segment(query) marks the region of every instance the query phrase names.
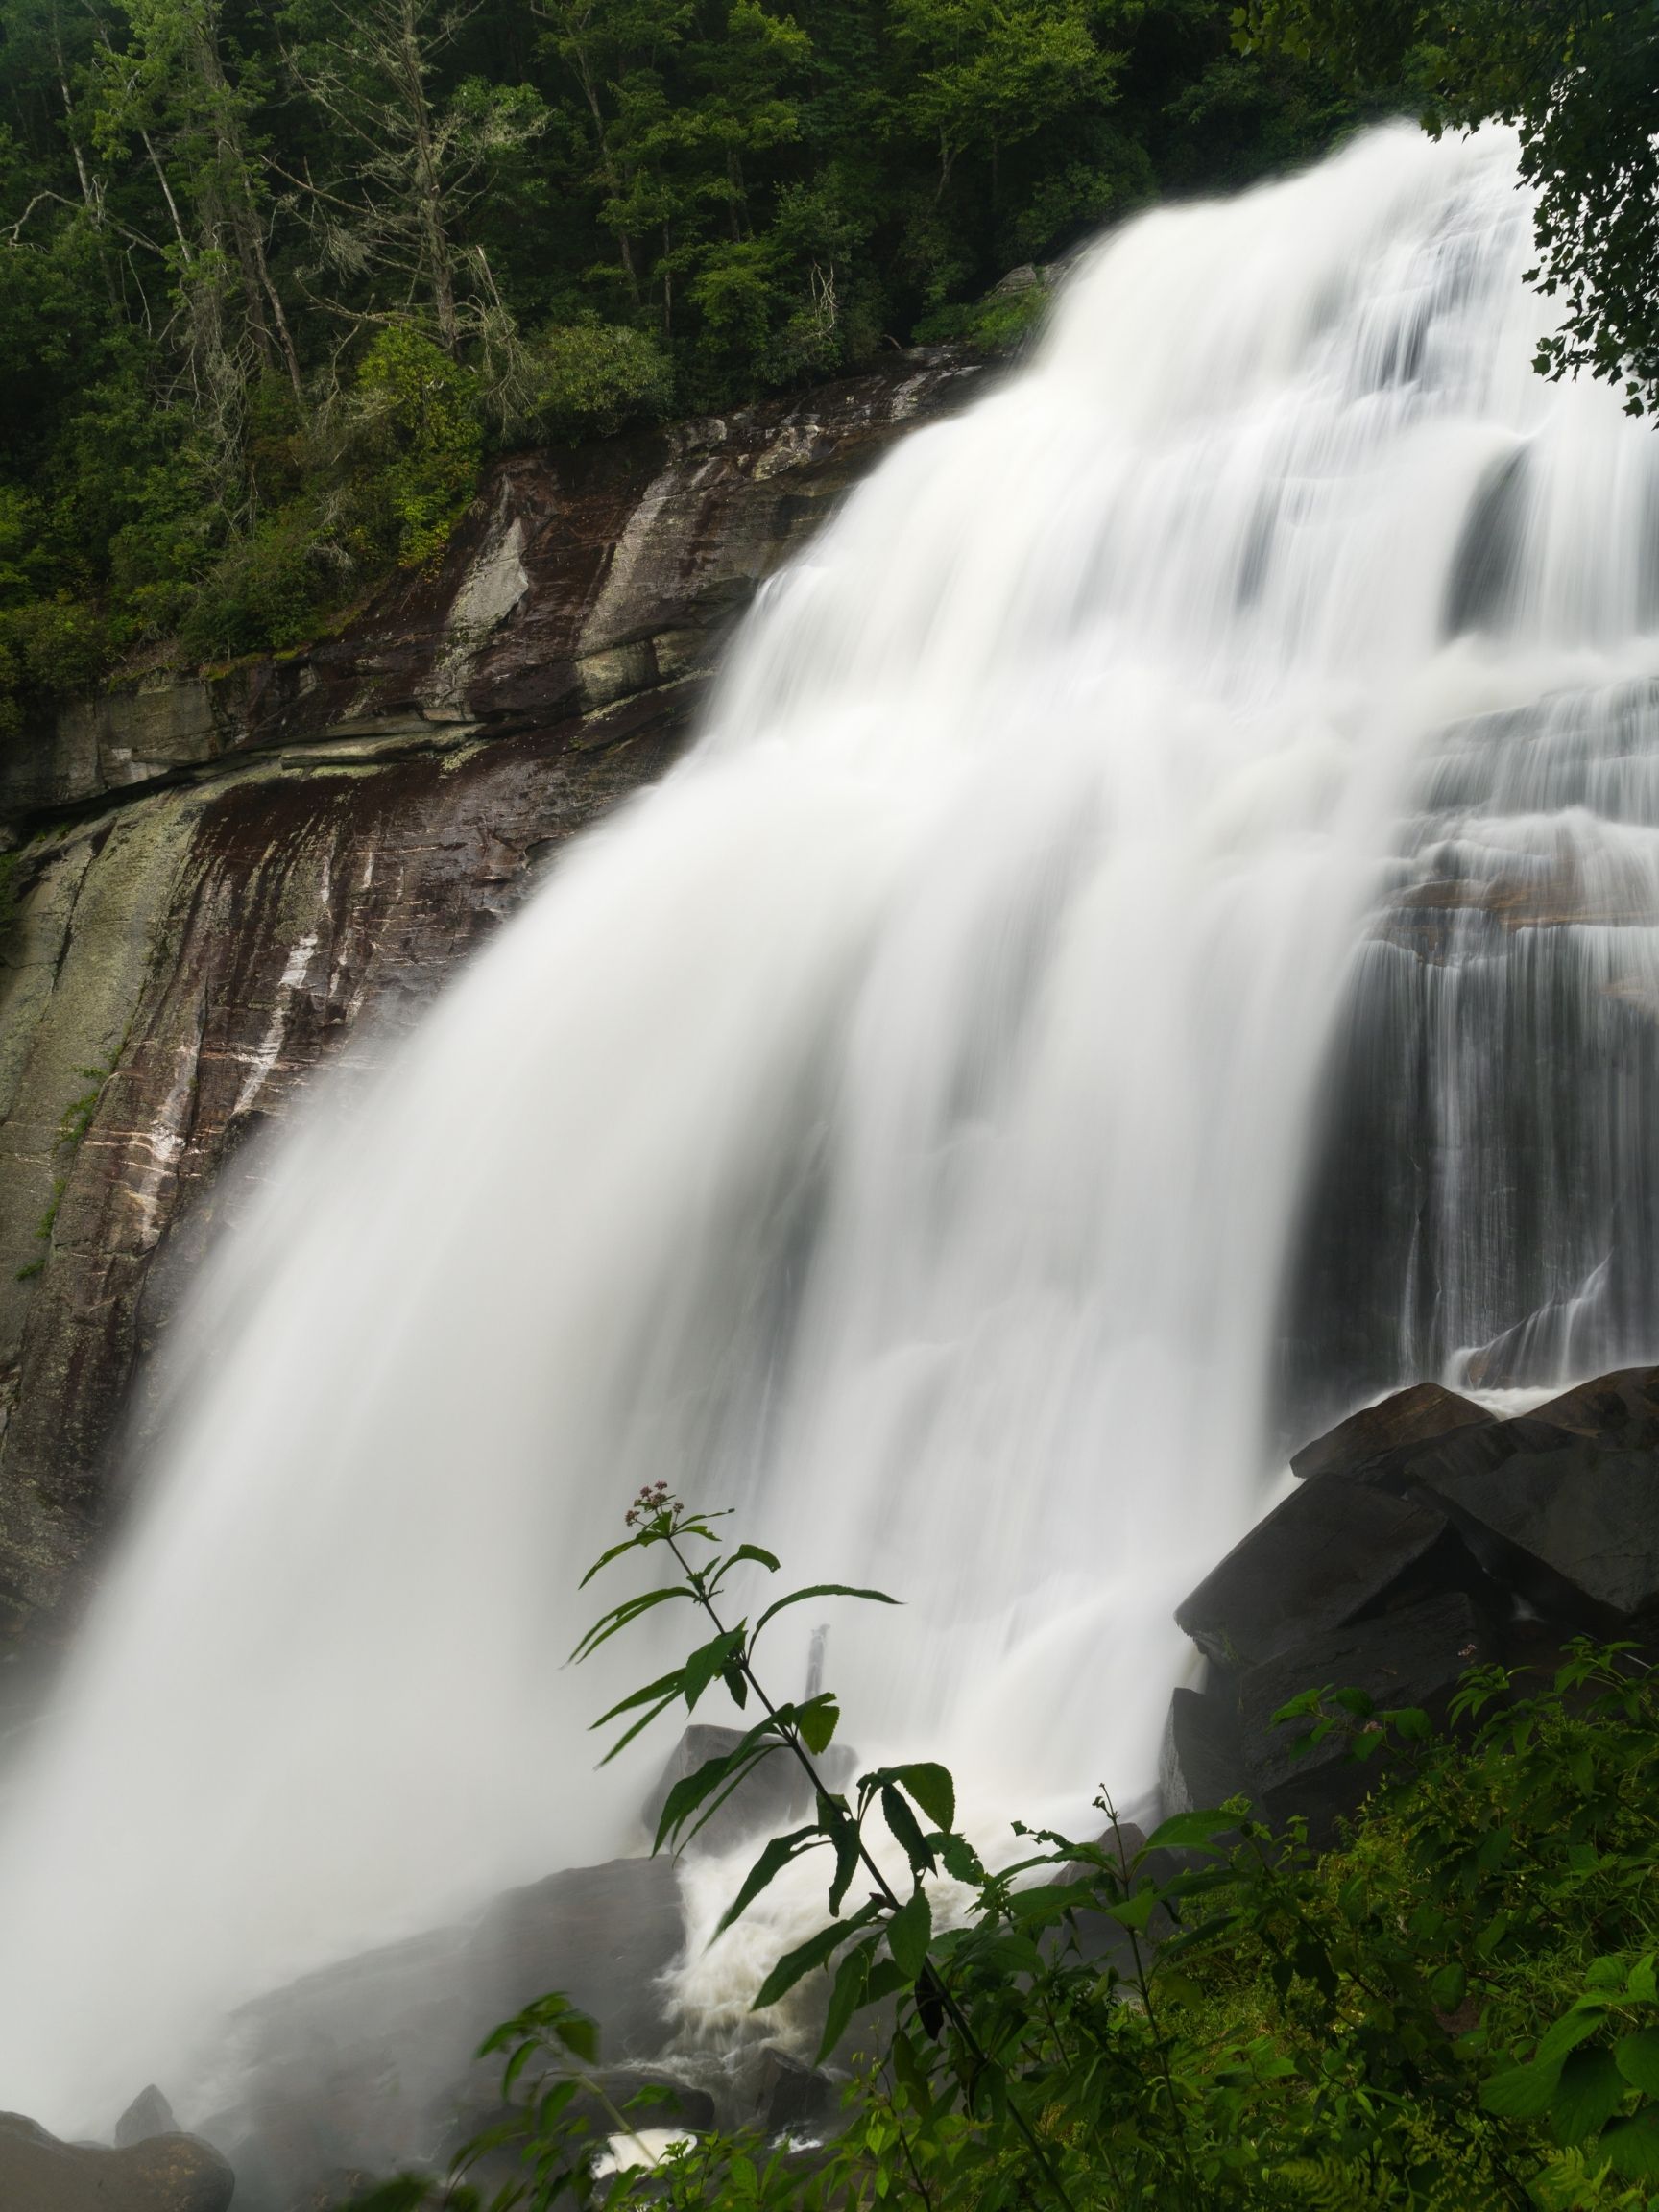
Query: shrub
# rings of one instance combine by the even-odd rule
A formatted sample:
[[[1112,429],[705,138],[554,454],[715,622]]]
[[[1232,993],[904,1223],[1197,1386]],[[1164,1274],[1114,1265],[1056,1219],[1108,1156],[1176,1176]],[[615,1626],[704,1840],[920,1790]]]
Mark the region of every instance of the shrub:
[[[583,1657],[666,1601],[688,1602],[712,1631],[683,1663],[601,1717],[625,1728],[610,1756],[675,1706],[691,1712],[715,1684],[760,1717],[735,1745],[674,1786],[661,1814],[656,1847],[686,1841],[764,1756],[795,1758],[811,1784],[814,1817],[765,1846],[720,1925],[731,1926],[783,1867],[812,1851],[827,1854],[829,1917],[765,1979],[756,2008],[810,1990],[822,2025],[821,2060],[876,2007],[842,2136],[809,2154],[744,2133],[691,2140],[656,2166],[600,2178],[591,2158],[592,2025],[551,1997],[496,2032],[484,2049],[506,2052],[509,2114],[442,2182],[405,2176],[367,2202],[384,2212],[435,2201],[463,2212],[485,2201],[467,2173],[483,2155],[516,2151],[518,2173],[489,2202],[545,2212],[566,2193],[623,2210],[818,2212],[912,2199],[928,2212],[1000,2212],[1016,2203],[1087,2212],[1299,2212],[1310,2206],[1459,2212],[1659,2208],[1659,1693],[1633,1647],[1573,1645],[1542,1689],[1491,1667],[1468,1674],[1453,1708],[1459,1736],[1435,1740],[1422,1712],[1377,1713],[1359,1693],[1312,1690],[1280,1716],[1313,1741],[1338,1728],[1380,1779],[1341,1849],[1316,1858],[1299,1822],[1276,1836],[1241,1801],[1166,1821],[1146,1842],[1121,1826],[1103,1791],[1104,1832],[1092,1842],[1015,1826],[1021,1857],[994,1867],[955,1826],[952,1778],[932,1762],[874,1770],[841,1793],[820,1764],[840,1721],[832,1694],[770,1702],[757,1671],[756,1643],[777,1613],[805,1599],[882,1595],[818,1584],[734,1618],[729,1595],[779,1564],[752,1544],[724,1551],[715,1523],[654,1486],[631,1509],[633,1533],[600,1561],[665,1548],[672,1576],[612,1607],[577,1647]]]
[[[503,431],[507,444],[573,443],[585,437],[609,437],[631,425],[660,420],[673,404],[672,368],[655,339],[644,331],[594,319],[552,325],[523,345],[502,397]]]
[[[357,548],[367,567],[385,557],[409,569],[435,562],[475,489],[484,447],[478,378],[413,326],[396,324],[377,334],[358,365],[348,419],[348,449]]]

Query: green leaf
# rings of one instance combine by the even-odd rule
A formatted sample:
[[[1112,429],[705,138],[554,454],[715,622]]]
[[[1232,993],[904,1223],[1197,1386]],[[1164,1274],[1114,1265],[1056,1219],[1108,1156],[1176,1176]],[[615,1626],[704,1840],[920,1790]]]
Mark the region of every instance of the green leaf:
[[[589,1724],[590,1732],[598,1729],[624,1713],[660,1699],[664,1703],[681,1695],[684,1669],[678,1668],[652,1683],[623,1698]]]
[[[929,2077],[914,2040],[905,2027],[900,2026],[895,2030],[890,2048],[895,2075],[913,2102],[924,2119],[929,2117],[934,2107]]]
[[[744,1631],[739,1627],[720,1634],[689,1654],[684,1666],[684,1694],[688,1711],[693,1710],[698,1700],[716,1676],[724,1674],[744,1647]]]
[[[1643,2029],[1623,2035],[1614,2047],[1614,2058],[1621,2074],[1627,2082],[1645,2094],[1659,2097],[1659,2029]]]
[[[817,2057],[819,2064],[828,2058],[839,2042],[853,2016],[865,2000],[866,1983],[876,1942],[873,1937],[852,1949],[840,1963],[832,1987]]]
[[[1214,1837],[1237,1828],[1238,1819],[1218,1811],[1193,1811],[1175,1815],[1160,1824],[1146,1842],[1145,1851],[1213,1848]]]
[[[746,1560],[760,1564],[771,1572],[780,1572],[781,1562],[774,1554],[760,1547],[747,1542],[740,1545],[731,1556],[730,1565]]]
[[[918,1886],[910,1898],[887,1922],[886,1933],[891,1955],[908,1980],[914,1980],[921,1972],[926,1962],[932,1933],[930,1906],[925,1891]]]
[[[1106,1912],[1127,1930],[1136,1933],[1144,1931],[1159,1901],[1159,1895],[1155,1887],[1148,1884],[1118,1902],[1105,1907]]]
[[[870,1901],[846,1921],[829,1925],[777,1962],[753,2000],[751,2009],[759,2010],[774,2005],[811,1969],[824,1963],[837,1948],[875,1917],[879,1908]]]
[[[771,1619],[788,1607],[817,1597],[850,1597],[889,1605],[897,1605],[900,1601],[878,1590],[838,1584],[821,1584],[808,1586],[794,1592],[770,1605],[757,1620],[754,1633],[756,1637]]]
[[[589,2064],[596,2062],[599,2049],[597,2023],[583,2013],[571,2007],[553,2022],[553,2031],[559,2042],[567,2050]]]
[[[578,1587],[584,1588],[608,1565],[625,1552],[638,1548],[639,1539],[636,1536],[631,1536],[607,1549],[583,1575]]]
[[[933,1871],[935,1863],[934,1857],[907,1802],[898,1790],[887,1784],[880,1791],[882,1814],[891,1833],[904,1851],[913,1874]]]
[[[1627,2085],[1608,2049],[1575,2050],[1565,2059],[1551,2108],[1551,2123],[1558,2140],[1565,2145],[1574,2145],[1596,2133],[1620,2107],[1627,2092]]]
[[[1597,2148],[1620,2176],[1632,2180],[1659,2180],[1659,2111],[1645,2109],[1629,2119],[1613,2120],[1603,2130]]]
[[[840,1718],[838,1705],[833,1693],[823,1693],[793,1711],[793,1722],[806,1746],[814,1756],[821,1755],[833,1739]]]
[[[1601,2027],[1606,2009],[1604,2001],[1581,2000],[1549,2030],[1540,2041],[1535,2056],[1539,2063],[1551,2063],[1564,2057]]]
[[[768,1842],[747,1876],[736,1897],[723,1914],[714,1932],[716,1937],[735,1922],[753,1901],[788,1863],[824,1840],[816,1826],[805,1827]]]
[[[1499,2117],[1514,2119],[1539,2118],[1550,2109],[1558,2084],[1560,2068],[1550,2064],[1533,2064],[1508,2070],[1490,2078],[1480,2086],[1479,2101],[1483,2108]]]
[[[938,1829],[949,1830],[953,1826],[955,1808],[953,1778],[944,1766],[930,1762],[914,1762],[893,1768],[893,1775]]]
[[[640,1734],[654,1722],[669,1705],[677,1701],[678,1694],[677,1690],[670,1693],[634,1722],[606,1753],[599,1763],[600,1768],[610,1763]]]
[[[860,1860],[860,1829],[851,1813],[841,1813],[821,1796],[819,1802],[819,1825],[832,1835],[836,1861],[834,1875],[829,1896],[829,1905],[831,1914],[838,1914]]]
[[[714,1754],[672,1786],[665,1799],[653,1845],[654,1852],[730,1777],[738,1781],[761,1755],[746,1743],[728,1752]]]
[[[1442,2012],[1455,2012],[1462,2002],[1467,1990],[1467,1973],[1460,1963],[1454,1961],[1436,1971],[1430,1984],[1430,1993],[1435,2008]]]
[[[585,1660],[612,1637],[659,1605],[692,1596],[685,1586],[677,1586],[647,1593],[626,1601],[602,1617],[584,1636],[569,1655],[572,1661]]]

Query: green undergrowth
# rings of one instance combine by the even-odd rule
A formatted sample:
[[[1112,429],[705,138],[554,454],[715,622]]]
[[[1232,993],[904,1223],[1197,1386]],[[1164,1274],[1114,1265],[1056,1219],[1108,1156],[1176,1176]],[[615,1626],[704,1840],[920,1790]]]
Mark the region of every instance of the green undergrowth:
[[[823,1926],[772,1969],[755,2004],[806,2006],[820,2027],[819,2061],[857,2051],[838,2133],[815,2148],[726,2131],[693,2136],[655,2165],[597,2173],[599,2139],[629,2128],[592,2077],[598,2032],[556,1994],[501,2028],[484,2048],[505,2057],[503,2116],[441,2177],[403,2176],[358,2201],[367,2211],[535,2212],[558,2203],[815,2212],[903,2201],[928,2212],[998,2212],[1020,2204],[1074,2212],[1306,2212],[1307,2207],[1655,2212],[1659,2202],[1659,1692],[1634,1646],[1570,1645],[1554,1675],[1535,1681],[1488,1666],[1465,1675],[1444,1735],[1419,1710],[1377,1711],[1361,1694],[1315,1685],[1279,1717],[1307,1744],[1339,1736],[1372,1790],[1335,1849],[1316,1855],[1300,1822],[1274,1834],[1241,1801],[1167,1820],[1148,1841],[1119,1824],[1103,1791],[1099,1836],[1081,1841],[1014,1824],[1012,1863],[992,1864],[956,1826],[952,1777],[932,1762],[877,1770],[838,1791],[820,1765],[841,1720],[834,1694],[768,1702],[756,1645],[777,1613],[802,1600],[884,1596],[821,1584],[762,1603],[777,1560],[657,1489],[635,1503],[631,1535],[599,1564],[652,1551],[670,1573],[611,1609],[577,1648],[585,1656],[662,1605],[689,1606],[705,1634],[685,1662],[603,1716],[619,1741],[719,1690],[757,1719],[739,1743],[675,1786],[662,1812],[656,1847],[683,1847],[763,1756],[797,1759],[812,1790],[813,1817],[765,1847],[721,1923],[730,1926],[790,1863],[817,1853],[827,1873]]]

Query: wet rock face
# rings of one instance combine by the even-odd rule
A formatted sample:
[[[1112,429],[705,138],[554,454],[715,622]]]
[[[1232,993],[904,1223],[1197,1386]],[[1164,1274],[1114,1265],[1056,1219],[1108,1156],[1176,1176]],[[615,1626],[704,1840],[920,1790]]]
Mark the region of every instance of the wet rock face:
[[[310,1072],[354,1031],[391,1038],[418,1015],[457,963],[522,901],[565,838],[665,769],[684,746],[709,672],[757,586],[794,551],[888,441],[965,396],[974,372],[949,356],[906,357],[882,373],[677,430],[565,455],[516,456],[495,468],[435,575],[402,580],[348,633],[294,659],[80,704],[0,768],[0,805],[26,840],[10,864],[19,906],[0,950],[0,1640],[57,1635],[73,1617],[107,1522],[136,1361],[164,1327],[214,1218],[233,1203],[244,1140],[287,1111]]]
[[[1424,1374],[1451,1374],[1479,1388],[1537,1387],[1651,1356],[1659,1338],[1659,883],[1652,833],[1659,825],[1659,684],[1647,679],[1556,692],[1526,707],[1480,715],[1436,733],[1414,765],[1394,853],[1356,950],[1321,1088],[1303,1215],[1287,1276],[1282,1415],[1286,1441],[1327,1423],[1345,1407]],[[1453,630],[1481,626],[1461,605],[1451,612]]]

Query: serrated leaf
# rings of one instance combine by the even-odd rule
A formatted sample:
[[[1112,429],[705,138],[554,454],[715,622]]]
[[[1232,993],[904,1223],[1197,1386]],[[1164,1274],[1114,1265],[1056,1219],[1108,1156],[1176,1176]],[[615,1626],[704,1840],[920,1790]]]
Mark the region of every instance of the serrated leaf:
[[[1605,2005],[1598,2000],[1580,2001],[1567,2014],[1553,2024],[1539,2042],[1535,2056],[1537,2062],[1549,2064],[1562,2059],[1599,2029],[1605,2016]]]
[[[758,1546],[747,1542],[740,1545],[731,1556],[732,1565],[742,1561],[751,1561],[761,1565],[771,1572],[780,1572],[781,1563],[773,1553]]]
[[[578,1588],[584,1588],[608,1565],[625,1552],[637,1548],[638,1538],[631,1536],[612,1546],[602,1552],[581,1578]]]
[[[865,2001],[866,1984],[876,1939],[871,1938],[850,1951],[841,1962],[832,1986],[817,2058],[819,2064],[829,2057],[840,2041],[854,2014]]]
[[[935,1861],[908,1803],[899,1791],[887,1784],[879,1792],[883,1817],[891,1833],[903,1850],[914,1876],[934,1870]]]
[[[722,1633],[690,1653],[683,1666],[684,1694],[688,1711],[693,1710],[698,1700],[716,1677],[725,1674],[744,1647],[744,1635],[741,1627]]]
[[[819,1825],[832,1838],[836,1863],[829,1897],[829,1906],[831,1914],[838,1914],[860,1860],[861,1839],[858,1825],[850,1813],[842,1813],[820,1796],[819,1805]]]
[[[925,2119],[932,2113],[933,2100],[928,2072],[907,2029],[901,2026],[895,2030],[890,2048],[890,2054],[896,2077]]]
[[[678,1831],[696,1810],[731,1778],[735,1785],[763,1753],[742,1744],[730,1751],[711,1755],[690,1773],[675,1783],[668,1792],[661,1814],[653,1845],[654,1851]]]
[[[1659,2001],[1659,1983],[1656,1979],[1654,1955],[1650,1954],[1638,1960],[1631,1969],[1625,1986],[1625,1994],[1630,2000],[1641,2003],[1651,2003]]]
[[[815,1756],[821,1755],[833,1739],[840,1718],[838,1705],[833,1693],[823,1693],[793,1711],[793,1722],[807,1749]]]
[[[1511,2069],[1492,2077],[1481,2085],[1479,2101],[1484,2109],[1502,2118],[1527,2119],[1542,2117],[1550,2108],[1559,2080],[1559,2067],[1548,2064],[1533,2064]]]
[[[777,1962],[753,2000],[751,2008],[759,2011],[778,2002],[808,1972],[827,1961],[838,1947],[873,1919],[879,1908],[869,1901],[848,1920],[826,1927]]]
[[[955,1801],[953,1779],[948,1768],[934,1762],[913,1762],[893,1769],[894,1776],[939,1830],[950,1830],[954,1822]]]
[[[816,1826],[808,1826],[768,1841],[744,1881],[737,1895],[722,1915],[713,1935],[716,1938],[738,1919],[754,1900],[786,1865],[824,1840]]]
[[[554,2032],[559,2042],[567,2050],[589,2064],[596,2062],[599,2049],[599,2031],[596,2023],[587,2015],[571,2008],[560,2015],[553,2025]]]
[[[1616,2172],[1628,2180],[1659,2180],[1659,2112],[1648,2108],[1628,2119],[1614,2120],[1605,2128],[1597,2146],[1598,2152],[1606,2157]]]
[[[913,1982],[925,1965],[932,1933],[930,1906],[926,1892],[918,1887],[910,1898],[887,1922],[886,1935],[892,1958],[908,1980]]]
[[[681,1693],[684,1670],[678,1667],[668,1673],[619,1700],[589,1725],[589,1732],[595,1731],[625,1713],[659,1699],[669,1701]]]
[[[1104,1908],[1106,1913],[1133,1934],[1144,1931],[1159,1901],[1157,1889],[1148,1884],[1122,1900]]]
[[[583,1637],[570,1654],[572,1662],[586,1659],[622,1629],[648,1612],[664,1603],[690,1597],[691,1593],[683,1586],[677,1586],[647,1593],[625,1601],[603,1616]]]
[[[1551,2109],[1551,2125],[1558,2140],[1564,2145],[1578,2144],[1600,2129],[1623,2103],[1628,2087],[1609,2050],[1599,2048],[1575,2050],[1564,2061]]]
[[[1143,1847],[1147,1851],[1213,1848],[1214,1838],[1237,1827],[1237,1819],[1219,1811],[1195,1811],[1174,1815],[1159,1825]]]
[[[876,1589],[835,1584],[820,1584],[804,1587],[776,1601],[761,1614],[756,1624],[755,1634],[756,1638],[769,1621],[783,1610],[813,1598],[824,1597],[849,1597],[888,1605],[897,1605],[900,1601]]]
[[[1659,2098],[1659,2029],[1643,2029],[1624,2034],[1614,2047],[1613,2056],[1620,2072],[1628,2083],[1645,2094]]]
[[[633,1741],[655,1721],[669,1706],[678,1700],[679,1689],[676,1683],[676,1687],[637,1719],[608,1750],[598,1764],[601,1768],[620,1754]]]
[[[1444,2012],[1455,2012],[1461,2004],[1467,1990],[1467,1973],[1460,1963],[1454,1961],[1436,1971],[1430,1984],[1431,1997],[1436,2008]]]

